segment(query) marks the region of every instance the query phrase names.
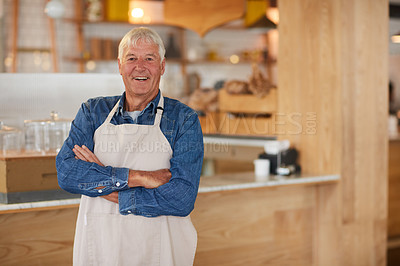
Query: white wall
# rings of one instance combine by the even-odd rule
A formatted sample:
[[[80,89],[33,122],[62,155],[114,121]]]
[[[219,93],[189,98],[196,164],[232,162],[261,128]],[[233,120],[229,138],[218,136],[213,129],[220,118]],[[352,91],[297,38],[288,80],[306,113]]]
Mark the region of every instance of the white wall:
[[[43,119],[50,118],[50,111],[57,111],[62,118],[74,118],[81,104],[89,98],[98,96],[117,95],[122,94],[124,88],[121,76],[118,74],[53,74],[44,73],[24,74],[0,74],[0,121],[2,121],[7,125],[23,128],[23,121],[31,119]]]

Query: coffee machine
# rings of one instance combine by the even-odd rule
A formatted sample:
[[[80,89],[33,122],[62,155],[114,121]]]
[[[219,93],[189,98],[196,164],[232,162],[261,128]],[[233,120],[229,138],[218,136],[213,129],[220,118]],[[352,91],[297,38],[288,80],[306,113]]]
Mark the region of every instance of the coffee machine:
[[[301,169],[297,162],[298,152],[295,148],[291,148],[289,141],[285,140],[281,141],[268,141],[264,148],[265,152],[259,155],[259,159],[268,159],[270,162],[270,173],[277,175],[287,175],[300,173]]]

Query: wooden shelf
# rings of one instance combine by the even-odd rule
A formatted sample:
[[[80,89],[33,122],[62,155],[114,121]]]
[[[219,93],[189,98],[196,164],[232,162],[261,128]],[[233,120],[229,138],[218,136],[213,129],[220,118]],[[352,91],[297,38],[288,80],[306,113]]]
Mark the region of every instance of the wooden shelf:
[[[389,238],[387,244],[387,249],[396,249],[400,247],[400,237],[396,237],[394,238]]]
[[[228,64],[232,65],[251,64],[255,62],[247,60],[241,61],[235,64],[228,61],[230,60],[201,60],[191,61],[183,59],[167,59],[167,63],[182,64],[187,64],[191,65],[200,64]],[[69,61],[79,62],[96,61],[113,62],[117,59],[98,59],[73,57],[65,57],[65,59]],[[258,64],[262,64],[264,63],[256,62]]]
[[[110,63],[118,61],[117,60],[117,58],[113,59],[95,59],[87,58],[71,57],[65,57],[64,59],[68,60],[69,61],[83,63],[90,61],[103,62],[110,62]]]
[[[64,21],[71,22],[69,23],[88,24],[125,24],[143,26],[159,26],[172,27],[184,29],[184,28],[180,26],[175,24],[165,23],[135,23],[127,21],[114,21],[104,20],[92,21],[82,18],[75,18],[69,17],[71,18],[64,18]],[[221,25],[215,29],[232,30],[249,30],[244,24],[243,20],[241,19]]]
[[[49,48],[42,48],[26,47],[19,47],[18,49],[17,47],[17,52],[33,53],[34,52],[44,52],[51,53],[51,49]]]
[[[102,25],[107,24],[113,25],[118,24],[130,25],[143,26],[150,26],[171,27],[184,29],[181,27],[176,25],[163,23],[135,23],[127,21],[110,21],[106,20],[92,21],[86,19],[78,18],[64,18],[64,20],[71,23],[82,24],[98,24]]]

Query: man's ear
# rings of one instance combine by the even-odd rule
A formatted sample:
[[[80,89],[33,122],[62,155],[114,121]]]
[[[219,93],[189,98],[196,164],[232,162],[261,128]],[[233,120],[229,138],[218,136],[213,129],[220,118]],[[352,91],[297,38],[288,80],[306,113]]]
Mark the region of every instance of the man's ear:
[[[165,72],[165,67],[166,61],[165,56],[161,64],[161,74],[162,76]]]
[[[121,63],[119,57],[118,60],[118,64],[119,72],[122,76],[121,69]]]

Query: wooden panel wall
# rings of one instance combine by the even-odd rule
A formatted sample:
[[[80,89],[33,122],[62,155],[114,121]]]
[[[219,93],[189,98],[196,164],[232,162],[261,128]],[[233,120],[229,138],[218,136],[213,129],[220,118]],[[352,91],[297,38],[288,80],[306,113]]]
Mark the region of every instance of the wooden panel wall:
[[[65,266],[72,265],[72,257],[73,243],[78,206],[70,206],[41,209],[35,209],[35,211],[23,211],[1,212],[0,217],[0,265],[14,266],[25,265],[56,265]]]
[[[317,219],[315,206],[316,202],[316,186],[304,186],[302,187],[268,188],[252,189],[199,194],[194,211],[192,215],[192,220],[198,232],[198,245],[194,265],[240,266],[245,265],[290,265],[307,266],[312,265],[313,255],[313,236]]]
[[[263,265],[290,265],[307,266],[312,265],[315,242],[315,233],[318,220],[316,216],[318,211],[316,201],[318,185],[296,186],[225,191],[199,194],[194,211],[191,216],[198,233],[198,245],[194,264],[203,266],[216,265],[222,266]],[[0,212],[0,265],[71,265],[75,223],[78,210],[78,205],[19,211]],[[337,186],[329,184],[320,187]]]
[[[278,109],[281,114],[280,139],[290,139],[300,151],[300,161],[304,172],[320,174],[327,173],[341,173],[342,183],[337,188],[319,189],[319,233],[316,237],[315,265],[385,265],[387,206],[387,157],[388,147],[387,129],[388,95],[388,0],[280,0],[279,48]]]

